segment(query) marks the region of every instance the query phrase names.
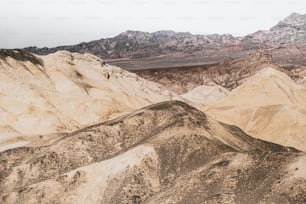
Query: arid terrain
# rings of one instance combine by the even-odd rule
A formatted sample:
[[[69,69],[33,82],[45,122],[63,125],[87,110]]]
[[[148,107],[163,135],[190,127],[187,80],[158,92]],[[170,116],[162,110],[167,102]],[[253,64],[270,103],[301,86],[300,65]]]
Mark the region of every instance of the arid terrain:
[[[286,74],[270,67],[259,70],[255,75],[241,79],[241,85],[231,91],[218,85],[210,86],[201,85],[182,95],[171,92],[164,86],[146,80],[119,68],[105,64],[103,60],[87,54],[79,54],[62,51],[44,56],[38,56],[19,50],[1,50],[1,62],[2,96],[1,101],[3,127],[0,157],[0,203],[195,203],[306,203],[306,165],[304,123],[306,88],[303,84],[297,84]],[[203,113],[187,103],[202,109]],[[257,52],[249,57],[261,55]],[[236,125],[228,125],[217,120]]]
[[[249,54],[246,56],[239,58],[231,59],[227,59],[218,63],[206,65],[200,65],[188,67],[166,68],[159,69],[129,70],[144,78],[151,81],[154,81],[167,87],[171,90],[175,92],[180,94],[185,93],[201,85],[212,86],[218,85],[230,90],[240,85],[249,77],[253,75],[258,71],[267,66],[278,67],[273,61],[271,55],[262,50],[258,50],[253,53]]]
[[[234,37],[230,35],[193,35],[189,33],[178,33],[171,31],[161,31],[153,33],[148,33],[137,31],[128,31],[120,34],[113,38],[103,39],[77,45],[67,46],[62,46],[54,48],[40,48],[34,47],[24,48],[28,51],[39,54],[46,54],[55,52],[59,50],[66,50],[74,52],[89,53],[96,55],[104,59],[107,63],[115,65],[135,73],[140,76],[151,81],[155,81],[168,87],[173,91],[179,94],[183,94],[200,85],[219,85],[229,89],[233,89],[242,83],[247,77],[251,76],[261,69],[267,66],[271,66],[277,68],[286,73],[295,80],[299,80],[303,79],[306,69],[306,16],[294,13],[289,16],[267,31],[259,31],[243,37]]]
[[[1,134],[0,141],[16,139],[21,141],[27,136],[32,136],[44,134],[50,134],[60,132],[73,131],[85,126],[106,120],[119,114],[131,111],[156,102],[165,101],[170,99],[170,92],[165,90],[162,86],[153,82],[147,81],[133,74],[116,67],[105,64],[102,60],[92,55],[86,54],[70,53],[66,51],[60,51],[56,53],[45,56],[35,56],[20,50],[1,50],[0,53],[0,103],[1,125],[0,123]],[[175,93],[171,95],[175,98]]]
[[[306,163],[306,155],[292,148],[287,148],[252,138],[236,127],[219,123],[200,111],[182,102],[173,101],[155,104],[108,122],[99,124],[68,134],[60,135],[59,139],[50,143],[46,146],[30,145],[9,150],[0,154],[1,164],[1,174],[0,193],[2,202],[9,203],[202,203],[304,203],[306,199],[306,173],[304,168]]]
[[[241,128],[249,134],[255,137],[287,146],[291,146],[301,150],[306,151],[306,137],[305,133],[306,123],[306,86],[297,84],[289,77],[285,74],[270,67],[261,70],[253,76],[248,79],[245,83],[235,89],[227,96],[206,106],[204,106],[202,110],[216,119],[229,124],[234,124]]]
[[[160,31],[154,32],[126,31],[115,37],[72,45],[49,48],[28,47],[23,49],[0,49],[0,204],[72,203],[137,204],[199,204],[235,203],[244,204],[301,204],[306,202],[306,15],[294,13],[268,30],[258,32],[242,37],[235,37],[231,35],[194,35],[187,32]]]

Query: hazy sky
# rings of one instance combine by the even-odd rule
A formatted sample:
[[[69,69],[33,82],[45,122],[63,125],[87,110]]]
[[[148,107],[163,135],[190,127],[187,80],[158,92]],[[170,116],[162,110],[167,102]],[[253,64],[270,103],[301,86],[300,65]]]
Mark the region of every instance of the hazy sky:
[[[0,48],[19,48],[27,46],[52,46],[74,44],[84,41],[89,41],[107,37],[111,37],[127,30],[138,30],[151,32],[161,30],[187,31],[195,34],[224,33],[229,33],[235,35],[243,35],[251,33],[261,29],[268,29],[279,21],[293,12],[304,14],[306,13],[306,0],[120,0],[9,0],[0,0]]]

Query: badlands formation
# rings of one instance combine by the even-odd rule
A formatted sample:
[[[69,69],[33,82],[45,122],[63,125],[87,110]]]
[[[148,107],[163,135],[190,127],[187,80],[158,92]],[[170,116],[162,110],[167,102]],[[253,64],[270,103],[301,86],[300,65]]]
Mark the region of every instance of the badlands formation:
[[[232,91],[229,95],[202,108],[203,111],[218,120],[229,124],[233,124],[239,127],[249,134],[257,138],[287,146],[294,147],[301,150],[306,151],[306,87],[300,84],[296,84],[293,80],[284,73],[269,67],[263,69],[253,76],[240,86]]]
[[[32,136],[51,133],[72,131],[100,121],[104,121],[121,113],[130,112],[149,104],[162,101],[169,100],[169,92],[164,90],[161,86],[143,79],[131,73],[110,65],[104,63],[100,58],[87,54],[70,53],[66,51],[61,51],[45,56],[35,56],[29,53],[19,50],[0,50],[0,128],[1,132],[0,139],[0,143],[18,137],[21,141],[24,136]]]
[[[278,69],[287,73],[296,80],[299,80],[304,73],[300,72],[306,69],[292,69],[288,70],[280,67],[274,62],[271,53],[265,50],[259,49],[243,57],[235,58],[230,58],[213,64],[205,65],[190,66],[170,68],[154,69],[142,69],[129,70],[148,80],[156,82],[165,86],[169,89],[180,94],[184,94],[201,85],[212,86],[221,86],[227,89],[231,90],[245,82],[248,78],[267,66]]]
[[[5,204],[26,203],[126,203],[130,204],[151,203],[180,204],[209,203],[280,203],[306,203],[306,154],[299,150],[305,150],[304,123],[305,87],[294,82],[286,75],[272,68],[263,69],[243,83],[231,92],[219,86],[200,86],[180,96],[168,91],[162,86],[116,67],[105,64],[103,60],[88,54],[79,54],[62,51],[44,56],[38,56],[19,50],[0,50],[0,74],[1,140],[6,146],[0,150],[0,202]],[[209,104],[201,106],[205,113],[189,105],[200,107],[200,104]],[[188,104],[174,99],[193,101]],[[236,126],[238,126],[250,133],[252,137]],[[229,125],[222,122],[238,125]]]
[[[60,139],[47,145],[30,144],[26,146],[8,150],[0,154],[0,203],[110,203],[129,203],[133,204],[146,203],[179,203],[183,204],[206,203],[246,203],[250,204],[265,203],[306,203],[306,197],[306,155],[292,148],[284,147],[250,137],[238,128],[218,122],[200,111],[182,102],[174,101],[159,103],[145,107],[129,114],[104,123],[97,124],[68,134],[62,134]]]

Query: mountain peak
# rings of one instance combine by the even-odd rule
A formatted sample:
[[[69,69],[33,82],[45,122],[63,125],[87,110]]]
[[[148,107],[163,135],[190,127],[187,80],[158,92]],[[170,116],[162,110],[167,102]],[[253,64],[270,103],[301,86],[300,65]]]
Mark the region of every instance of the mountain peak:
[[[228,105],[239,104],[244,106],[253,107],[255,103],[255,107],[274,105],[281,104],[285,104],[289,105],[299,103],[304,101],[296,97],[296,93],[301,90],[301,87],[292,80],[289,76],[282,72],[271,67],[265,67],[257,73],[249,78],[246,82],[234,89],[228,97],[222,99],[224,103]]]
[[[160,30],[152,33],[154,34],[161,35],[165,35],[169,36],[177,34],[176,33],[176,32],[172,30]]]
[[[264,77],[269,77],[276,76],[278,78],[282,77],[283,78],[285,77],[286,79],[292,81],[293,83],[293,80],[288,76],[282,72],[271,67],[266,67],[264,68],[258,72],[255,76]]]
[[[161,30],[154,32],[150,33],[150,32],[139,31],[131,30],[127,30],[127,31],[120,33],[119,36],[121,35],[130,36],[128,37],[135,36],[143,35],[154,36],[168,36],[166,37],[179,36],[186,37],[192,35],[190,32],[176,32],[172,30]]]
[[[119,36],[126,36],[130,37],[131,36],[144,35],[151,34],[148,32],[139,31],[133,30],[127,30],[127,31],[120,33]]]
[[[247,86],[251,84],[254,85],[256,85],[256,87],[261,86],[261,85],[267,88],[268,84],[272,83],[276,81],[281,82],[277,85],[283,84],[285,90],[285,87],[294,89],[298,87],[298,85],[287,75],[285,73],[278,70],[272,67],[268,66],[262,69],[257,73],[253,76],[250,77],[247,82],[246,82],[241,86]],[[279,88],[282,88],[278,86],[276,86]]]
[[[170,37],[175,36],[182,37],[186,37],[192,35],[190,32],[176,32],[172,30],[161,30],[159,31],[154,32],[151,34],[156,35],[162,35]]]
[[[285,18],[284,20],[280,21],[278,25],[285,25],[298,26],[305,25],[306,23],[306,14],[302,15],[303,14],[293,13],[292,14]]]
[[[284,19],[297,19],[305,17],[305,15],[294,12],[292,13],[286,18]]]

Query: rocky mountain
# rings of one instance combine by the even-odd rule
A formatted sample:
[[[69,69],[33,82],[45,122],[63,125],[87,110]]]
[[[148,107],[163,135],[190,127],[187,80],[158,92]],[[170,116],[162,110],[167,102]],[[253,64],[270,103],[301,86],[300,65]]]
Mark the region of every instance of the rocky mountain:
[[[130,58],[142,58],[162,55],[167,54],[175,54],[182,53],[191,54],[197,52],[202,52],[203,50],[214,51],[210,49],[216,49],[229,46],[229,50],[233,43],[240,42],[230,35],[211,35],[205,36],[197,35],[193,35],[189,33],[176,33],[172,31],[159,31],[153,33],[129,30],[118,35],[112,38],[103,39],[86,43],[82,43],[77,45],[67,46],[63,46],[52,48],[42,48],[42,49],[35,47],[24,48],[28,51],[39,54],[47,54],[61,50],[66,50],[83,53],[87,52],[105,59]]]
[[[244,43],[248,44],[251,42],[258,44],[260,44],[268,49],[272,50],[274,60],[283,65],[301,64],[306,65],[304,57],[306,53],[306,14],[302,15],[294,13],[289,16],[267,31],[260,31],[253,34],[249,35],[244,38]]]
[[[21,50],[0,50],[0,128],[1,132],[0,137],[0,143],[6,140],[19,139],[23,140],[25,138],[20,136],[29,136],[76,130],[90,124],[96,123],[99,121],[104,121],[119,114],[126,113],[150,104],[162,101],[169,100],[170,96],[175,97],[175,94],[171,94],[161,86],[152,82],[147,81],[131,73],[107,64],[99,58],[89,54],[70,53],[66,51],[61,51],[45,56],[36,56]]]
[[[250,135],[267,141],[271,141],[282,145],[294,147],[301,150],[306,151],[306,137],[305,133],[306,129],[306,87],[300,84],[296,84],[293,80],[284,73],[270,67],[263,69],[253,76],[240,86],[235,89],[227,96],[202,108],[209,115],[218,120],[229,124],[233,124],[239,127]]]
[[[270,50],[275,61],[282,66],[288,66],[305,65],[306,61],[304,57],[306,52],[306,15],[302,15],[294,13],[287,17],[269,30],[263,31],[259,31],[244,37],[236,37],[229,35],[220,35],[216,34],[208,35],[193,35],[189,33],[176,33],[172,31],[160,31],[152,33],[136,31],[127,31],[112,38],[102,39],[94,41],[81,43],[76,45],[66,46],[61,46],[53,48],[45,48],[29,47],[24,49],[37,54],[47,54],[55,52],[59,50],[65,50],[82,53],[90,53],[105,59],[111,63],[126,69],[134,68],[150,68],[202,64],[214,63],[229,57],[238,57],[247,54],[260,48],[264,48]]]
[[[306,199],[306,174],[305,170],[306,160],[306,155],[294,149],[284,147],[252,138],[236,127],[217,122],[202,112],[184,103],[176,101],[169,101],[147,106],[132,113],[107,122],[94,125],[69,134],[58,135],[60,139],[44,145],[31,144],[0,153],[0,199],[2,203],[154,203],[251,203],[304,203]]]

